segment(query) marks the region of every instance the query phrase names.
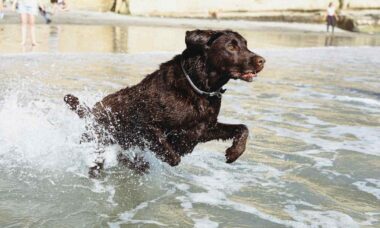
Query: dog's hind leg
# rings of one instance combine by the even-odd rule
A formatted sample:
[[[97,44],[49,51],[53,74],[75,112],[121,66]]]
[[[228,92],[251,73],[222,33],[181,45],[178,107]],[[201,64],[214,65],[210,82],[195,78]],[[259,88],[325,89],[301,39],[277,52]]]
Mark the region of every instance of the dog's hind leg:
[[[82,118],[89,114],[90,113],[90,109],[86,106],[80,103],[79,99],[73,95],[69,94],[64,97],[64,100],[68,105],[70,109],[71,110],[78,114],[79,117]]]
[[[133,158],[132,159],[121,153],[117,156],[119,163],[140,174],[147,173],[150,168],[149,162],[145,161],[143,157],[137,156],[137,155]]]
[[[114,144],[115,142],[110,136],[108,132],[99,125],[90,125],[90,127],[86,130],[90,130],[89,131],[83,134],[82,137],[81,141],[83,142],[88,141],[95,141],[93,142],[97,144],[96,152],[95,150],[96,157],[94,161],[92,166],[90,167],[89,174],[90,177],[95,178],[99,177],[104,167],[105,158],[104,156],[105,150],[105,146]]]

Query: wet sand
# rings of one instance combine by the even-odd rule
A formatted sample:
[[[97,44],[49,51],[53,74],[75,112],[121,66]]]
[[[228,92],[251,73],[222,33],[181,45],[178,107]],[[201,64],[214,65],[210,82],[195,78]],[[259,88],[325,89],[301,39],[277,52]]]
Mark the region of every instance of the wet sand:
[[[187,30],[198,29],[231,29],[239,32],[247,38],[252,48],[269,48],[341,46],[380,46],[380,36],[347,32],[337,28],[334,36],[325,32],[325,26],[321,24],[312,24],[244,21],[228,20],[196,19],[170,18],[137,17],[108,13],[78,11],[62,12],[53,16],[53,23],[46,25],[42,17],[37,17],[37,39],[39,43],[38,47],[20,46],[21,38],[19,16],[16,12],[6,11],[4,19],[0,21],[0,53],[45,52],[57,52],[74,53],[81,52],[134,53],[163,51],[178,52],[184,50],[184,35]]]
[[[20,45],[21,39],[20,25],[15,24],[0,25],[0,53],[48,52],[53,53],[133,53],[160,52],[165,52],[180,53],[185,47],[184,39],[186,31],[195,28],[183,27],[149,26],[123,25],[70,25],[66,24],[62,25],[54,24],[51,25],[39,24],[36,29],[38,46],[33,48],[29,43],[25,46]],[[269,49],[303,48],[308,47],[351,46],[380,46],[380,40],[375,37],[366,35],[360,36],[347,36],[343,34],[336,34],[332,36],[323,32],[285,32],[268,29],[267,30],[235,29],[234,30],[242,34],[248,41],[250,47],[253,51],[264,48]]]
[[[71,11],[67,12],[62,12],[58,13],[52,17],[53,21],[53,24],[63,24],[86,25],[141,25],[175,27],[203,28],[224,29],[238,29],[263,30],[289,31],[308,32],[325,32],[326,28],[324,24],[291,23],[275,22],[265,22],[242,20],[225,20],[211,19],[181,18],[146,17],[131,16],[127,15],[122,15],[110,12],[100,13],[102,12],[77,11]],[[6,11],[4,19],[0,20],[0,24],[18,24],[20,21],[17,13],[10,11]],[[352,33],[336,28],[336,33],[343,33],[347,35],[353,35]],[[37,17],[37,23],[44,24],[44,21],[42,17]]]

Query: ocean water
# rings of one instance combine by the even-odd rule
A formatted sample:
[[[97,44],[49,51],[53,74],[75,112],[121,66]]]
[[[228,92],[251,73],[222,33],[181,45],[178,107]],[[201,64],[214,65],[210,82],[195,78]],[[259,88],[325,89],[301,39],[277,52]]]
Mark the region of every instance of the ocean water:
[[[263,48],[251,48],[266,58],[266,67],[254,82],[232,81],[227,84],[220,116],[220,122],[246,124],[251,132],[246,151],[234,164],[225,164],[224,150],[232,143],[214,141],[197,146],[193,153],[183,157],[181,164],[173,168],[155,158],[149,151],[131,150],[123,153],[142,153],[150,162],[152,167],[148,175],[139,175],[117,164],[116,156],[120,149],[116,146],[106,147],[105,175],[98,179],[92,179],[87,176],[88,168],[96,157],[94,143],[80,143],[80,136],[85,130],[85,123],[64,105],[63,96],[68,93],[75,94],[90,106],[106,95],[119,89],[138,83],[144,76],[157,68],[158,64],[172,58],[179,50],[109,51],[89,53],[88,49],[65,52],[54,46],[54,37],[38,48],[48,50],[24,53],[15,50],[0,54],[0,227],[257,227],[380,227],[380,89],[380,46],[358,45],[355,40],[351,45],[326,47],[318,42],[312,47],[310,40],[301,47],[283,45],[278,49],[274,43],[267,43]],[[255,47],[255,41],[248,39],[249,46]]]

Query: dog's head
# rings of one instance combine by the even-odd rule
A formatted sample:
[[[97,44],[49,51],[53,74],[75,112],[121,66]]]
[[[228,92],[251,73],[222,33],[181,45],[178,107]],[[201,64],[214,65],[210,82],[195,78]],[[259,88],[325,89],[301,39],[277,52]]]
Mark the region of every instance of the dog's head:
[[[187,31],[185,40],[188,50],[196,52],[201,52],[207,57],[207,64],[215,71],[220,74],[227,75],[231,78],[236,79],[241,79],[250,82],[264,67],[265,59],[262,57],[250,51],[247,46],[247,42],[239,33],[228,30],[217,31],[209,30],[195,30],[193,31]]]

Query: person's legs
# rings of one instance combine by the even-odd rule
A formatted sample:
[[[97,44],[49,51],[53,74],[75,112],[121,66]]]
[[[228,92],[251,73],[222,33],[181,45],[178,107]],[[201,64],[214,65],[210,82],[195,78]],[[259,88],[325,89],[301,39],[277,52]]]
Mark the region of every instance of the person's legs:
[[[35,28],[35,16],[32,14],[28,14],[28,22],[30,29],[30,33],[32,45],[35,46],[37,45],[36,39]]]
[[[28,18],[27,14],[23,13],[19,14],[21,15],[21,29],[22,39],[21,44],[24,45],[25,45],[27,36],[27,22],[28,24],[27,16]]]
[[[328,15],[326,18],[327,32],[329,32],[330,19]]]
[[[327,33],[329,30],[331,24],[332,26],[331,21],[331,16],[327,16]]]
[[[334,29],[336,25],[336,18],[334,17],[332,17],[332,25],[331,23],[332,27],[332,33],[334,33]]]

